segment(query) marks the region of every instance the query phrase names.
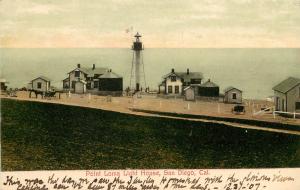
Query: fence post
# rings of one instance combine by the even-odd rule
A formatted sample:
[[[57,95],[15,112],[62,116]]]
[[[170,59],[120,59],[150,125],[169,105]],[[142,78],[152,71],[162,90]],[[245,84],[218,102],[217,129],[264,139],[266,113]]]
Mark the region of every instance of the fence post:
[[[294,110],[294,120],[296,118],[296,114]]]
[[[218,102],[218,113],[220,113],[220,104]]]
[[[275,120],[275,111],[273,111],[273,117]]]
[[[188,102],[187,106],[187,109],[190,110],[190,104]]]

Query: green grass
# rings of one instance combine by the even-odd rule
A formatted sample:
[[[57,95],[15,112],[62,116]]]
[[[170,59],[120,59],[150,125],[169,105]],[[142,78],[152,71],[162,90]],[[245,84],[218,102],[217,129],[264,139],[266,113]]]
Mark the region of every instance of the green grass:
[[[298,136],[253,130],[230,127],[220,124],[197,122],[162,118],[144,117],[86,108],[68,106],[34,102],[30,102],[1,99],[2,124],[1,133],[2,170],[8,171],[13,170],[42,170],[95,169],[156,168],[223,168],[284,167],[300,167],[300,137]],[[192,136],[188,136],[192,130]]]

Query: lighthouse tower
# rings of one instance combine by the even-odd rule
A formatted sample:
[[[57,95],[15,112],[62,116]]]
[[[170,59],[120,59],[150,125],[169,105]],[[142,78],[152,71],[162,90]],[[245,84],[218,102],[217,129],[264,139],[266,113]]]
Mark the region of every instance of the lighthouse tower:
[[[132,63],[131,73],[130,86],[136,92],[141,91],[143,87],[142,88],[141,80],[143,80],[144,84],[142,85],[145,85],[144,88],[145,90],[146,85],[144,69],[143,59],[142,50],[144,49],[143,46],[142,41],[141,43],[140,39],[142,36],[138,33],[133,37],[135,37],[135,41],[133,43],[132,48],[133,52]],[[133,79],[135,79],[134,82],[134,86],[131,86],[132,84]]]

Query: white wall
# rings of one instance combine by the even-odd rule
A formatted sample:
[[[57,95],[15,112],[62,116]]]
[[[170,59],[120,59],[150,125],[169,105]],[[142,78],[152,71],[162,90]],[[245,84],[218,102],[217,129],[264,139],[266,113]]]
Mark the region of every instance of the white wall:
[[[177,94],[181,94],[182,92],[182,83],[180,78],[178,77],[176,77],[176,81],[171,81],[171,78],[170,77],[166,79],[166,93],[168,94],[175,94],[175,86],[179,86],[179,93]],[[172,86],[172,93],[169,92],[168,90],[168,86]]]
[[[75,71],[79,71],[76,69],[70,73],[69,74],[70,82],[69,86],[71,90],[75,90],[72,88],[72,81],[76,81],[75,82],[79,81],[79,79],[86,81],[86,79],[83,72],[80,71],[80,77],[75,77]]]
[[[286,111],[286,98],[285,94],[277,91],[274,91],[274,99],[275,109],[281,111]],[[284,102],[284,106],[282,105],[282,101]]]
[[[86,85],[84,83],[77,81],[75,84],[75,93],[77,93],[81,94],[86,92]]]
[[[37,80],[36,78],[33,82],[32,80],[32,89],[35,90],[44,91],[48,91],[49,89],[49,82],[46,82],[46,81],[39,78]],[[41,84],[41,88],[38,88],[38,83],[40,82]]]
[[[300,102],[300,84],[298,85],[287,93],[287,111],[289,112],[293,112],[295,111],[300,112],[300,110],[296,110],[295,102],[296,104],[296,102]]]
[[[240,92],[240,91],[236,89],[233,89],[231,90],[226,93],[225,92],[225,96],[224,99],[225,97],[225,102],[232,103],[242,103],[242,92]],[[233,99],[233,94],[235,93],[236,95],[236,99]]]

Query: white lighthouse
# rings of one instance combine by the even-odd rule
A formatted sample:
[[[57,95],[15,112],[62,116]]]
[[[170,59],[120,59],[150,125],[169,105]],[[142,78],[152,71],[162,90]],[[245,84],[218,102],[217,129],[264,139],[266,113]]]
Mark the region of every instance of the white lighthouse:
[[[130,85],[131,87],[133,79],[135,79],[133,88],[135,92],[141,91],[143,87],[142,88],[141,80],[143,80],[144,84],[142,85],[145,85],[144,88],[144,90],[146,86],[145,77],[144,68],[142,50],[144,49],[143,46],[142,41],[141,43],[140,39],[142,36],[138,33],[133,37],[135,37],[135,41],[134,41],[132,46],[133,54],[132,63],[131,74]]]

